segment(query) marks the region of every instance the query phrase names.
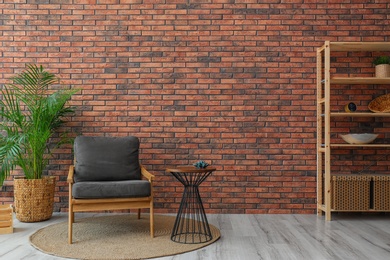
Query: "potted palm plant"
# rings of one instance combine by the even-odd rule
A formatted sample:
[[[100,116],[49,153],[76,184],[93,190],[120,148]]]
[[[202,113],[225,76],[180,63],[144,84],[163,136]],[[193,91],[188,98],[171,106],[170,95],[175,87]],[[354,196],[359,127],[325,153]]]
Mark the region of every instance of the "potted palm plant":
[[[58,80],[55,75],[46,71],[42,66],[28,65],[26,69],[12,79],[13,83],[4,86],[0,91],[0,187],[17,167],[23,171],[24,177],[14,177],[14,202],[16,217],[22,222],[33,222],[46,220],[52,216],[54,200],[55,177],[44,175],[44,171],[49,161],[52,149],[62,143],[67,135],[60,135],[56,138],[58,142],[54,144],[50,141],[57,129],[65,123],[64,118],[74,112],[74,108],[65,104],[77,90],[66,89],[62,90],[52,90],[48,88],[53,84],[57,84]]]
[[[390,77],[390,57],[388,56],[378,56],[373,62],[373,63],[375,66],[375,76],[379,78],[385,78]]]

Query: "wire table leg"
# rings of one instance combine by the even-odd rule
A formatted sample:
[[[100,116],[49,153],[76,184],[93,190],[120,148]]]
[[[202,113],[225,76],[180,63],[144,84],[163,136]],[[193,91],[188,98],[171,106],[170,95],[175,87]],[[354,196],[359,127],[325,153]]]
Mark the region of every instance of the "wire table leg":
[[[171,240],[176,242],[192,244],[208,242],[212,239],[211,233],[207,219],[200,196],[199,191],[197,186],[189,186],[185,188],[182,199],[179,209],[171,236]]]
[[[184,186],[184,190],[179,208],[171,235],[171,240],[175,242],[189,244],[193,244],[204,243],[212,240],[212,236],[199,191],[199,185],[210,175],[212,171],[208,171],[204,172],[189,173],[183,172],[171,172]]]

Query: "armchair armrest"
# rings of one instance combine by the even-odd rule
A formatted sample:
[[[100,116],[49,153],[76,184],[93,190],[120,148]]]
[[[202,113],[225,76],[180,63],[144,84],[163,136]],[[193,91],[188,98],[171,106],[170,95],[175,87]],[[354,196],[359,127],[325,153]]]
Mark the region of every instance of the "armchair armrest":
[[[150,181],[150,182],[154,180],[155,176],[151,174],[151,173],[147,171],[145,167],[142,164],[141,166],[141,173],[144,177]]]
[[[69,184],[73,184],[74,182],[73,175],[74,177],[74,165],[72,165],[69,167],[68,178],[67,176],[67,181]]]

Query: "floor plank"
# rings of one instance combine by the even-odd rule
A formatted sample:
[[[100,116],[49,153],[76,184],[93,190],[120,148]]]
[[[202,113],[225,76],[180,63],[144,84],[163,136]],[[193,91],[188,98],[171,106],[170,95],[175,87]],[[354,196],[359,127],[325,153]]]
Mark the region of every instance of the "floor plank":
[[[323,260],[336,259],[345,260],[390,259],[390,214],[334,214],[332,221],[326,222],[323,217],[312,215],[239,215],[227,214],[225,215],[208,215],[209,222],[219,228],[221,232],[221,238],[215,243],[199,250],[180,255],[160,258],[155,258],[162,260],[242,260],[279,260]],[[32,247],[29,242],[29,236],[39,229],[49,225],[67,220],[67,215],[63,213],[54,213],[50,220],[36,223],[24,223],[14,220],[14,234],[0,235],[0,259],[13,259],[41,260],[64,259],[45,254]],[[77,217],[89,217],[92,213],[86,213]]]

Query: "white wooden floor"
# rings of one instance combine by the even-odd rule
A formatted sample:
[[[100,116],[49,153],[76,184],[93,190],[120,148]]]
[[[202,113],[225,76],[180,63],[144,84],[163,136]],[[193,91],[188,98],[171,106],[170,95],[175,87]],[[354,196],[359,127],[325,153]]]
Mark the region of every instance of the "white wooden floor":
[[[319,217],[315,215],[230,215],[208,215],[209,222],[219,228],[221,232],[221,238],[215,243],[200,250],[176,256],[160,258],[166,260],[192,260],[197,259],[202,260],[206,259],[213,260],[234,260],[238,259],[247,260],[257,259],[284,260],[294,259],[301,260],[327,260],[331,259],[350,260],[368,259],[379,260],[390,259],[390,215],[380,214],[334,214],[332,222],[325,222],[324,217]],[[32,247],[29,243],[29,236],[37,230],[47,225],[67,220],[67,215],[63,213],[54,213],[53,217],[48,221],[37,223],[21,223],[15,219],[14,234],[0,235],[0,259],[12,260],[25,259],[43,260],[54,259],[64,259],[42,253]]]

